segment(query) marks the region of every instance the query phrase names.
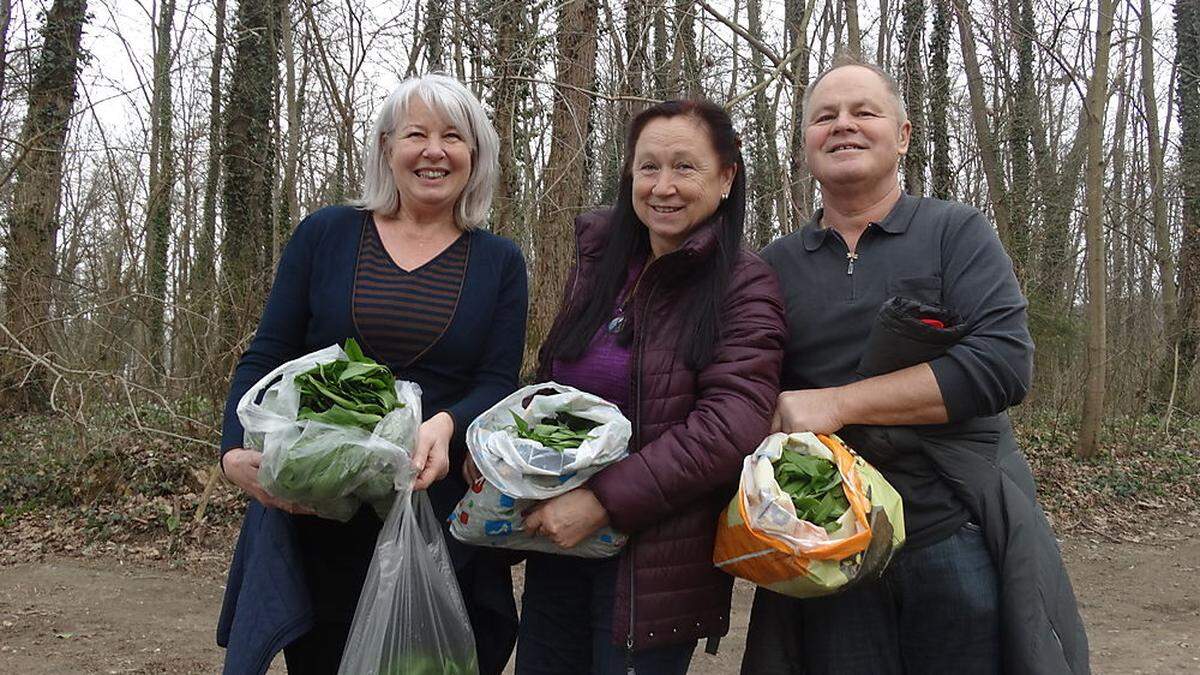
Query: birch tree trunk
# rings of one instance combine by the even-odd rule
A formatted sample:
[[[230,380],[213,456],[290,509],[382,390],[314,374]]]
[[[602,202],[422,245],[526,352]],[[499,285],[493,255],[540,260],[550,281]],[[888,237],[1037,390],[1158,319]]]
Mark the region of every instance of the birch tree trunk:
[[[1088,332],[1086,352],[1088,368],[1077,454],[1080,458],[1090,458],[1098,453],[1106,387],[1107,356],[1106,333],[1106,266],[1104,258],[1103,199],[1104,158],[1103,131],[1108,95],[1108,70],[1114,9],[1112,0],[1099,0],[1096,56],[1093,73],[1088,87],[1087,114],[1087,165],[1085,177],[1086,241],[1086,259],[1088,290]]]
[[[0,64],[4,64],[6,67],[0,67],[0,101],[4,101],[4,96],[6,89],[6,84],[8,57],[8,37],[11,24],[12,14],[12,4],[11,0],[0,0]]]

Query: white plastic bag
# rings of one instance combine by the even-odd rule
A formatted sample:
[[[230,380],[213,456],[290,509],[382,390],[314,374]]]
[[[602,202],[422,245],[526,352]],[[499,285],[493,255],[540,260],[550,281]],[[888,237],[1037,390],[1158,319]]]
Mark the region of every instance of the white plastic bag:
[[[503,493],[481,477],[472,485],[451,514],[450,530],[455,539],[471,545],[542,552],[590,558],[604,558],[616,555],[627,541],[628,537],[609,526],[602,527],[572,548],[561,548],[544,537],[527,535],[523,530],[523,512],[534,504],[537,500],[517,499]]]
[[[524,387],[498,403],[475,419],[467,429],[466,442],[483,479],[472,485],[451,514],[451,535],[467,544],[595,558],[616,555],[628,538],[610,527],[600,529],[571,549],[559,547],[546,538],[524,534],[522,513],[536,502],[563,494],[579,486],[603,467],[627,456],[632,426],[616,406],[599,397],[553,382]],[[516,435],[514,414],[531,426],[564,412],[599,423],[578,448],[559,451]]]
[[[475,419],[466,430],[466,442],[480,473],[502,493],[520,499],[544,500],[564,493],[582,484],[601,468],[626,456],[632,426],[616,406],[601,398],[564,385],[549,382],[524,387],[501,401]],[[512,415],[516,414],[531,425],[563,411],[601,424],[588,432],[590,437],[577,448],[560,452],[516,435]]]
[[[338,672],[342,675],[477,675],[478,669],[473,634],[440,527],[426,493],[401,491],[381,531],[358,604]]]
[[[282,364],[247,390],[238,403],[237,414],[244,428],[244,447],[262,450],[263,456],[258,476],[260,484],[272,495],[310,507],[324,517],[348,522],[363,502],[372,503],[382,518],[391,506],[394,490],[405,486],[412,479],[409,459],[421,418],[420,389],[415,383],[398,380],[394,384],[397,397],[404,406],[388,413],[370,432],[358,427],[338,426],[312,420],[298,420],[300,394],[295,382],[295,377],[321,364],[349,358],[340,346],[334,345]],[[320,481],[309,480],[314,475],[324,476]]]

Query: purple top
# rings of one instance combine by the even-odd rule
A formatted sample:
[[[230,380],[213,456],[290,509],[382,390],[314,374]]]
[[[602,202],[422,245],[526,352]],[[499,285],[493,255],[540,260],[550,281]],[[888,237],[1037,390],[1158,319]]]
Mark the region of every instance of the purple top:
[[[606,322],[597,331],[588,347],[578,360],[568,362],[555,358],[551,365],[551,376],[555,382],[573,387],[600,397],[616,405],[626,417],[630,417],[630,367],[631,347],[618,344],[618,336],[609,331],[612,322]],[[625,286],[619,294],[612,315],[614,321],[620,320],[623,314],[622,301],[627,297],[644,265],[644,261],[636,261],[630,268]]]

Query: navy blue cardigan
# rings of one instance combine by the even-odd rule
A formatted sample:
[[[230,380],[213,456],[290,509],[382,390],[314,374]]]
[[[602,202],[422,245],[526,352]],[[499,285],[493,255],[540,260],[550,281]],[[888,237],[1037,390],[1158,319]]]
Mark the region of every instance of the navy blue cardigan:
[[[462,290],[450,324],[432,347],[410,367],[389,363],[398,378],[416,382],[421,387],[424,418],[446,410],[455,420],[450,475],[430,488],[430,498],[439,517],[445,518],[466,489],[459,470],[465,454],[464,429],[476,416],[515,389],[522,357],[528,300],[525,263],[518,248],[508,240],[478,229],[469,232],[469,252]],[[354,278],[361,238],[370,222],[368,212],[346,206],[334,206],[312,213],[298,226],[281,257],[274,282],[256,334],[236,368],[226,405],[221,452],[243,446],[243,429],[236,416],[236,404],[248,388],[281,363],[354,336],[368,355],[375,356],[356,328],[352,311]],[[314,615],[293,517],[251,501],[231,566],[218,632],[218,643],[227,647],[226,673],[264,673],[275,653],[308,630]],[[467,556],[449,541],[457,564]]]

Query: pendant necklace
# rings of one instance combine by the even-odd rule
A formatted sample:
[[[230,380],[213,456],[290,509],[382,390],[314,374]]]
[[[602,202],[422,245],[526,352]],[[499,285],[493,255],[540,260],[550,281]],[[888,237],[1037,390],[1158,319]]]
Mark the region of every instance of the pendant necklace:
[[[615,335],[621,331],[625,324],[626,320],[624,313],[626,307],[635,294],[638,287],[651,261],[647,261],[638,275],[633,286],[628,293],[616,308],[613,318],[606,324],[605,329],[608,333]]]

